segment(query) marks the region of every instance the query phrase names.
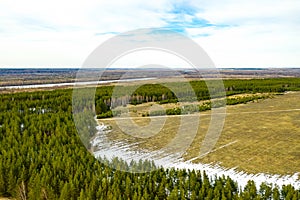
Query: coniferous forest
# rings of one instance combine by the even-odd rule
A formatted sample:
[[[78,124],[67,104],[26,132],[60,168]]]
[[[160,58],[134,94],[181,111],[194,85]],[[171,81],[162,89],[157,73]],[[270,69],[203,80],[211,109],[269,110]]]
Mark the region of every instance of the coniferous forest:
[[[1,94],[0,101],[0,197],[10,197],[18,199],[107,199],[175,199],[282,199],[300,199],[300,190],[289,185],[284,186],[280,188],[265,184],[257,186],[251,181],[242,189],[239,184],[228,177],[208,177],[204,171],[165,169],[158,166],[156,170],[146,173],[132,173],[120,171],[109,167],[96,159],[90,154],[82,143],[78,135],[74,124],[72,112],[72,89],[58,89],[49,91],[21,92],[10,94]],[[228,80],[224,82],[227,95],[246,93],[281,92],[300,89],[300,79],[266,79],[264,80]],[[147,85],[139,88],[131,97],[131,103],[140,103],[150,101],[164,101],[168,102],[177,101],[176,97],[166,88],[156,85]],[[109,103],[113,86],[104,86],[97,89],[95,101],[96,114],[103,114],[110,111]],[[199,100],[204,99],[209,99],[205,83],[197,81],[191,83]],[[126,165],[123,160],[113,159],[115,169],[119,165]],[[147,165],[153,168],[153,164],[150,160]],[[139,167],[142,163],[131,163]]]

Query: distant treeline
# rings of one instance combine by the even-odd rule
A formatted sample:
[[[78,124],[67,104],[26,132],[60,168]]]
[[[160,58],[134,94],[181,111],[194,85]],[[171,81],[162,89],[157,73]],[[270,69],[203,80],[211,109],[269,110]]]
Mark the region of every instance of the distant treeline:
[[[236,79],[224,80],[224,86],[220,85],[219,81],[212,80],[204,81],[179,82],[160,84],[149,84],[143,85],[135,90],[133,86],[119,86],[116,88],[113,86],[98,87],[95,98],[96,108],[96,113],[99,118],[112,117],[114,113],[111,110],[116,107],[131,104],[135,105],[148,102],[157,102],[161,104],[168,103],[185,102],[189,102],[205,100],[209,100],[215,98],[240,94],[249,93],[253,94],[260,93],[282,93],[286,91],[300,91],[300,78],[273,78],[271,79]],[[226,104],[229,105],[244,103],[262,98],[266,98],[266,96],[255,95],[253,96],[234,98],[226,98]],[[177,114],[184,113],[184,110],[175,108],[177,109],[167,110],[165,114]],[[209,110],[212,106],[205,104],[196,109],[200,111]],[[157,111],[154,115],[162,113],[161,111]]]
[[[258,199],[300,199],[300,189],[287,184],[281,188],[264,184],[257,188],[253,181],[249,181],[245,188],[240,188],[238,184],[228,177],[209,177],[203,172],[198,171],[157,168],[157,170],[147,173],[131,173],[115,170],[122,167],[137,169],[147,168],[151,169],[156,168],[151,161],[126,163],[115,158],[108,166],[106,160],[97,161],[86,149],[79,138],[76,130],[72,113],[72,90],[59,90],[9,94],[1,94],[0,100],[0,196],[21,199],[41,199],[45,200],[54,199],[132,199],[136,200],[149,199]],[[95,133],[96,122],[92,120],[88,122],[83,120],[86,134]],[[108,87],[98,88],[98,98],[107,91],[107,97],[112,88]],[[293,88],[296,80],[286,79],[287,84],[291,84],[289,88]],[[82,141],[87,144],[90,141]]]
[[[272,96],[270,95],[254,95],[252,96],[246,96],[230,98],[226,98],[226,100],[217,100],[213,102],[209,101],[204,102],[199,105],[193,104],[184,105],[179,107],[171,108],[165,110],[157,110],[149,112],[150,113],[143,114],[143,116],[151,116],[172,115],[180,115],[196,113],[198,112],[210,110],[213,108],[217,108],[222,106],[226,104],[227,105],[232,105],[243,104],[256,101],[260,99],[264,99],[269,98]],[[113,116],[119,115],[116,111]],[[102,116],[104,115],[99,115]]]

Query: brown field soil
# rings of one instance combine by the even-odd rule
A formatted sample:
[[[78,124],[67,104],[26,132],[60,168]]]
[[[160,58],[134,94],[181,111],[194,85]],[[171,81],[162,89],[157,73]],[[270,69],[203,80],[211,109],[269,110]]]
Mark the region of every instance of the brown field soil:
[[[300,92],[289,92],[283,95],[278,95],[273,98],[250,103],[231,106],[227,106],[225,123],[221,135],[218,140],[212,151],[202,158],[198,158],[201,144],[207,132],[211,118],[211,112],[209,111],[197,115],[200,119],[200,123],[197,134],[193,139],[192,143],[187,150],[184,159],[187,160],[193,159],[193,163],[215,163],[227,168],[236,168],[251,173],[261,173],[280,174],[284,175],[289,174],[293,174],[300,171]],[[123,133],[116,123],[114,118],[98,120],[111,126],[113,131],[109,134],[109,138],[114,141],[127,141],[128,143],[141,142],[136,148],[142,148],[150,150],[158,150],[163,147],[174,138],[180,126],[192,127],[198,125],[195,116],[162,116],[167,119],[162,129],[157,133],[151,137],[144,139],[138,139]],[[137,111],[132,112],[133,121],[140,126],[145,126],[149,124],[150,120],[155,120],[155,117],[140,117],[136,114],[150,107],[144,104],[131,107]],[[192,117],[191,120],[186,120],[186,125],[180,122],[181,117]],[[125,126],[128,121],[124,120]],[[187,135],[189,130],[186,130]]]

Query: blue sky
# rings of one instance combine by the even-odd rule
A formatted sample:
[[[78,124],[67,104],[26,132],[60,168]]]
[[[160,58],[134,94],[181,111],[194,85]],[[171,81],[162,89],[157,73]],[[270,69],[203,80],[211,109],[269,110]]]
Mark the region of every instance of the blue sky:
[[[80,67],[88,55],[99,45],[104,41],[120,33],[139,28],[167,28],[183,34],[197,42],[208,54],[218,67],[300,67],[300,1],[296,0],[279,1],[263,0],[246,1],[242,0],[204,1],[200,0],[194,1],[164,0],[152,1],[129,0],[125,1],[109,0],[89,0],[80,2],[55,0],[46,2],[31,0],[25,1],[0,1],[0,67]],[[126,59],[120,64],[127,67],[131,65],[132,60]],[[170,61],[169,65],[177,64]],[[135,59],[133,55],[131,59]]]

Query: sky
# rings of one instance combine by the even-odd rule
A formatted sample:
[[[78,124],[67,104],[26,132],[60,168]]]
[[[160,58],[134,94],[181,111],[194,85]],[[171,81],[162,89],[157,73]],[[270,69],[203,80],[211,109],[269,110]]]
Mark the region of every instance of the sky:
[[[204,49],[217,67],[300,67],[300,0],[255,0],[251,1],[241,0],[212,0],[208,1],[200,0],[160,0],[152,1],[130,0],[123,1],[115,0],[60,1],[56,0],[48,1],[22,0],[0,0],[0,67],[80,67],[91,52],[105,41],[121,33],[141,28],[166,28],[184,35],[192,39]],[[132,55],[122,61],[118,62],[119,66],[128,67],[134,64],[135,59],[146,60],[150,57],[157,56],[156,61],[159,65],[159,60],[169,58],[164,55],[151,55],[139,52],[136,56]],[[166,65],[175,66],[180,62],[170,58]]]

